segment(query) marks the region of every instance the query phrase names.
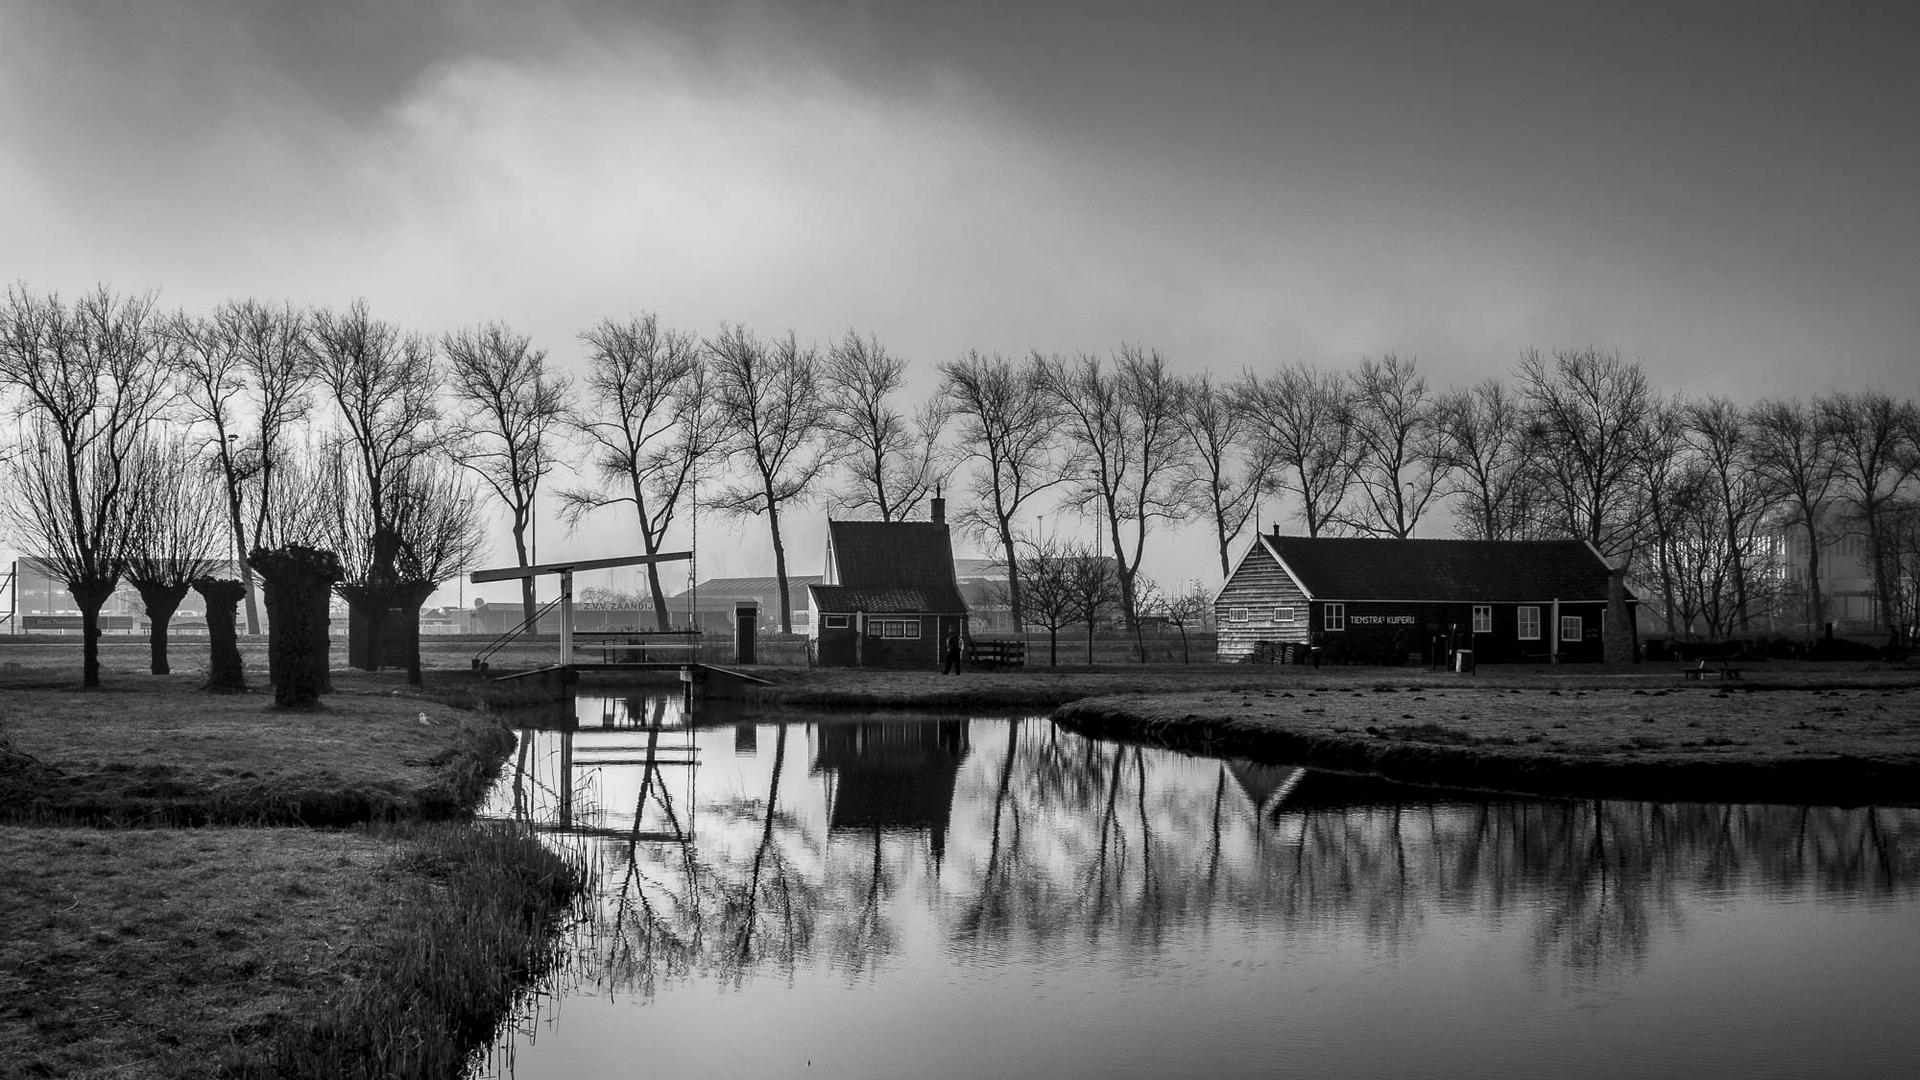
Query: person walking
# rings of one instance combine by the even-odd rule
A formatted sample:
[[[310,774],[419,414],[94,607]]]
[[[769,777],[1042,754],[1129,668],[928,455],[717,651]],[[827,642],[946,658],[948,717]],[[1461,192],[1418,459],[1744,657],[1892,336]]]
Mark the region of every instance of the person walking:
[[[959,633],[957,628],[950,628],[944,645],[942,674],[959,673],[961,660],[961,642]]]

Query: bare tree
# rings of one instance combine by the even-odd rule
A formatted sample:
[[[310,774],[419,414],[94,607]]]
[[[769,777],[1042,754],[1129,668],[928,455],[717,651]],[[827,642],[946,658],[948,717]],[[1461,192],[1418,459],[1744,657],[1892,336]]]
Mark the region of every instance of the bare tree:
[[[241,576],[249,633],[258,633],[258,610],[251,566],[247,563],[248,535],[244,518],[244,484],[249,478],[248,457],[240,452],[240,429],[245,423],[239,407],[248,386],[240,340],[223,319],[190,316],[182,312],[173,319],[170,329],[180,343],[175,355],[182,392],[181,399],[190,419],[211,431],[210,446],[225,498],[230,545]]]
[[[1472,387],[1444,393],[1435,404],[1435,419],[1448,472],[1445,494],[1458,501],[1457,531],[1469,539],[1498,540],[1522,538],[1530,533],[1533,511],[1530,424],[1521,405],[1499,380],[1489,379]]]
[[[1866,540],[1870,575],[1874,583],[1880,627],[1896,635],[1902,631],[1896,619],[1895,561],[1890,557],[1885,515],[1895,504],[1902,484],[1915,474],[1917,463],[1914,450],[1917,422],[1914,406],[1880,391],[1836,394],[1821,398],[1818,404],[1834,450],[1836,490],[1854,524]]]
[[[1354,477],[1356,442],[1352,428],[1345,381],[1339,376],[1296,361],[1270,377],[1247,371],[1233,389],[1234,402],[1247,426],[1260,459],[1269,465],[1266,490],[1280,496],[1289,491],[1300,498],[1299,514],[1310,536],[1317,536],[1340,520],[1340,509],[1350,492]]]
[[[1124,344],[1109,369],[1098,356],[1083,354],[1072,361],[1035,355],[1035,364],[1045,389],[1053,396],[1067,436],[1077,449],[1070,459],[1080,467],[1068,474],[1067,506],[1081,512],[1093,507],[1111,540],[1124,618],[1138,639],[1138,596],[1135,585],[1152,521],[1177,517],[1183,507],[1176,479],[1183,462],[1184,440],[1177,419],[1178,385],[1158,351]]]
[[[461,434],[456,460],[479,476],[509,512],[511,534],[518,566],[530,565],[526,538],[541,480],[553,469],[559,427],[569,412],[565,379],[547,369],[545,350],[532,349],[530,339],[496,322],[445,336],[441,345],[448,359],[450,390],[461,411],[455,421]],[[534,580],[529,576],[521,580],[524,619],[530,622],[535,618]]]
[[[276,307],[252,299],[221,306],[214,316],[226,335],[235,342],[246,382],[246,404],[252,424],[240,441],[237,470],[246,481],[253,512],[249,539],[256,545],[273,547],[304,542],[301,529],[282,529],[279,510],[306,508],[303,500],[287,497],[301,489],[285,475],[297,455],[290,441],[311,412],[315,372],[307,314],[287,303]],[[249,633],[257,632],[251,595],[248,600]]]
[[[941,394],[959,421],[958,442],[967,459],[977,463],[968,486],[973,501],[959,517],[962,527],[978,535],[993,537],[999,544],[1007,566],[1010,612],[1016,626],[1024,625],[1026,617],[1014,526],[1015,517],[1030,498],[1063,480],[1063,474],[1054,468],[1057,418],[1052,400],[1040,392],[1037,367],[1032,359],[1021,367],[996,354],[990,357],[971,350],[961,358],[941,363]]]
[[[1761,553],[1757,545],[1762,518],[1769,507],[1769,491],[1756,466],[1753,439],[1746,413],[1725,397],[1713,397],[1687,404],[1684,411],[1687,436],[1709,477],[1725,544],[1732,596],[1729,629],[1735,633],[1746,631],[1751,620],[1755,573]]]
[[[738,515],[766,515],[775,556],[782,633],[792,633],[791,595],[779,514],[784,505],[806,502],[829,459],[824,438],[827,433],[827,407],[820,390],[820,363],[814,349],[799,347],[791,334],[764,345],[742,327],[725,328],[705,345],[711,368],[713,401],[723,436],[722,448],[747,466],[747,479],[724,486],[712,501],[717,510]]]
[[[1231,573],[1230,548],[1256,511],[1265,465],[1253,458],[1244,417],[1232,407],[1230,395],[1214,383],[1210,375],[1204,374],[1181,383],[1175,420],[1188,441],[1178,482],[1191,506],[1205,514],[1215,535],[1223,578]]]
[[[1623,361],[1618,354],[1589,349],[1556,351],[1550,361],[1534,349],[1522,354],[1517,376],[1532,412],[1536,456],[1546,480],[1543,509],[1558,534],[1591,542],[1606,557],[1630,553],[1638,533],[1635,468],[1653,398],[1641,366]]]
[[[600,485],[560,491],[562,517],[574,528],[592,511],[617,504],[632,505],[645,554],[657,555],[684,499],[692,497],[699,468],[713,456],[718,430],[708,388],[708,369],[695,336],[662,327],[652,313],[622,323],[607,319],[580,336],[590,347],[585,406],[569,421],[591,446],[590,466]],[[658,630],[672,628],[658,563],[648,563],[645,570]]]
[[[358,616],[367,636],[369,668],[378,668],[389,611],[419,607],[413,596],[426,583],[409,568],[409,546],[418,542],[401,531],[401,525],[425,512],[407,502],[425,490],[412,480],[422,461],[443,446],[436,401],[441,384],[433,343],[370,316],[363,301],[357,301],[344,312],[318,311],[312,315],[310,340],[315,377],[331,396],[346,430],[337,450],[351,462],[354,499],[338,501],[340,527],[334,538],[346,574],[337,590]],[[410,671],[417,668],[417,637],[409,635]],[[349,558],[348,546],[364,551],[365,558]]]
[[[1611,562],[1605,656],[1611,662],[1624,661],[1632,655],[1624,579],[1639,535],[1635,470],[1653,400],[1641,366],[1590,348],[1556,351],[1550,364],[1536,349],[1522,354],[1518,374],[1532,412],[1536,461],[1544,478],[1543,508],[1554,527],[1568,537],[1584,539]]]
[[[124,576],[139,593],[150,621],[150,671],[157,675],[169,674],[168,631],[172,616],[195,582],[225,568],[221,481],[189,438],[144,441],[132,457],[129,484],[135,510]]]
[[[1378,362],[1365,358],[1351,377],[1350,411],[1357,444],[1354,460],[1354,481],[1359,496],[1351,501],[1343,522],[1361,534],[1409,539],[1432,502],[1441,492],[1448,473],[1448,458],[1443,452],[1435,405],[1414,359],[1403,360],[1389,352]]]
[[[1083,548],[1071,553],[1067,565],[1068,585],[1078,618],[1086,624],[1087,664],[1093,665],[1096,629],[1101,619],[1111,613],[1123,600],[1114,560]]]
[[[66,306],[55,294],[38,298],[19,286],[10,288],[0,318],[0,384],[17,387],[28,440],[13,462],[9,496],[0,500],[0,508],[25,549],[66,585],[82,615],[84,687],[99,686],[99,613],[124,570],[137,509],[129,483],[136,448],[168,400],[171,341],[162,331],[152,296],[118,297],[103,287]]]
[[[1822,528],[1830,506],[1838,465],[1832,441],[1821,410],[1798,400],[1767,399],[1750,409],[1748,422],[1752,435],[1753,466],[1772,494],[1771,503],[1784,524],[1801,529],[1806,540],[1806,620],[1810,634],[1817,634],[1826,617],[1821,578]]]
[[[1686,588],[1699,580],[1695,570],[1707,558],[1698,541],[1699,523],[1703,518],[1702,502],[1707,498],[1704,476],[1685,442],[1685,409],[1677,402],[1654,399],[1642,430],[1633,476],[1640,489],[1638,496],[1640,534],[1635,546],[1634,566],[1660,596],[1669,637],[1690,628],[1700,606]]]
[[[1201,628],[1213,609],[1214,591],[1197,579],[1188,581],[1179,592],[1168,594],[1159,601],[1158,610],[1181,634],[1182,662],[1189,665],[1192,661],[1189,633],[1190,629]]]
[[[368,612],[377,609],[383,618],[396,611],[405,624],[417,626],[421,607],[439,585],[474,567],[486,547],[478,499],[452,463],[436,455],[418,455],[387,476],[378,496],[387,505],[376,508],[374,490],[356,465],[353,446],[344,440],[335,443],[319,490],[327,503],[338,508],[329,545],[338,555],[343,576],[334,589],[352,606]],[[368,622],[368,669],[379,669],[385,659],[380,624]],[[403,662],[412,685],[422,682],[417,635],[409,633]]]
[[[848,483],[831,497],[831,505],[840,512],[857,513],[870,510],[884,522],[904,519],[922,499],[937,490],[950,471],[941,460],[939,437],[946,418],[938,398],[925,404],[909,420],[887,400],[900,388],[907,361],[889,353],[876,337],[861,338],[850,329],[843,339],[830,347],[822,367],[829,428],[844,450],[841,466]]]
[[[1078,551],[1055,536],[1022,536],[1019,542],[1023,553],[1019,565],[1020,584],[1028,620],[1047,630],[1049,642],[1049,666],[1058,666],[1058,642],[1060,631],[1076,623],[1079,618],[1078,598],[1074,590],[1073,564]]]

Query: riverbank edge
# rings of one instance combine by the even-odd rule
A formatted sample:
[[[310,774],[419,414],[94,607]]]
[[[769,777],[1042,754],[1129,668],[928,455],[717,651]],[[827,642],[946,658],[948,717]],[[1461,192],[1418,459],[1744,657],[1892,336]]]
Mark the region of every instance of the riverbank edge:
[[[1094,737],[1141,743],[1208,757],[1239,757],[1261,762],[1380,777],[1398,783],[1460,791],[1557,798],[1602,798],[1665,802],[1708,802],[1851,806],[1920,806],[1920,762],[1847,754],[1706,761],[1669,757],[1639,759],[1577,760],[1504,747],[1467,747],[1299,731],[1270,718],[1190,713],[1180,717],[1155,716],[1117,698],[1087,698],[1056,708],[1051,719],[1070,731]]]

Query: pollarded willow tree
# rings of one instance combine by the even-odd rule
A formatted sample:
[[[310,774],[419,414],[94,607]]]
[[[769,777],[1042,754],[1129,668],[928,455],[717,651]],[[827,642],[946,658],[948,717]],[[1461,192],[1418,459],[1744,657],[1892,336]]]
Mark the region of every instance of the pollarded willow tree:
[[[150,671],[156,675],[170,674],[168,647],[170,621],[196,580],[206,578],[225,567],[222,552],[229,542],[222,517],[221,479],[189,437],[144,440],[132,459],[133,522],[124,575],[141,597],[150,625]]]
[[[17,390],[25,444],[10,460],[0,511],[21,547],[67,587],[82,615],[83,686],[99,686],[99,615],[126,566],[137,510],[131,478],[136,450],[170,396],[166,374],[173,342],[163,331],[151,296],[121,297],[102,287],[68,305],[56,295],[36,296],[17,286],[10,288],[0,315],[0,384]]]
[[[530,338],[495,322],[481,327],[446,335],[441,343],[449,364],[451,393],[461,411],[454,421],[458,433],[455,459],[479,476],[507,510],[518,567],[529,565],[527,534],[541,481],[553,469],[560,429],[569,412],[565,378],[547,369],[545,351],[532,348]],[[522,578],[523,617],[530,622],[535,616],[534,579]]]
[[[419,519],[430,511],[409,504],[427,490],[413,479],[425,461],[445,446],[437,405],[441,374],[433,343],[371,316],[362,300],[342,312],[314,311],[308,341],[315,379],[331,397],[346,433],[336,448],[350,464],[352,499],[339,499],[335,544],[363,553],[364,559],[347,559],[340,592],[364,627],[373,666],[378,667],[390,611],[418,608],[413,598],[424,582],[410,563],[409,546],[417,541],[401,529],[404,521]],[[418,637],[407,634],[409,672],[418,670]]]
[[[961,358],[940,363],[941,393],[958,423],[958,446],[974,466],[968,483],[972,501],[958,516],[962,529],[997,540],[1007,567],[1009,607],[1015,626],[1024,626],[1025,614],[1014,523],[1023,506],[1038,493],[1063,481],[1063,475],[1055,466],[1057,411],[1051,395],[1043,394],[1036,362],[1030,359],[1020,367],[1003,357],[970,351]]]
[[[322,471],[321,499],[340,508],[330,543],[339,558],[342,578],[333,588],[353,607],[364,611],[378,608],[383,616],[399,618],[402,627],[417,627],[422,606],[439,585],[476,566],[486,546],[478,499],[455,465],[439,455],[421,455],[388,477],[379,495],[386,505],[377,511],[363,475],[350,466],[351,451],[337,443],[330,467]],[[410,630],[403,635],[404,652],[401,660],[411,684],[420,685],[422,675],[417,632]],[[387,662],[384,640],[374,627],[368,634],[366,665],[375,671]]]
[[[851,330],[828,349],[822,367],[830,430],[841,449],[840,470],[847,482],[828,497],[831,509],[849,513],[871,512],[883,521],[904,520],[922,500],[939,489],[951,470],[941,449],[940,436],[947,418],[939,397],[924,404],[909,419],[888,400],[900,389],[908,363],[890,352],[873,336],[863,339]]]
[[[590,445],[589,469],[599,484],[560,490],[562,519],[575,528],[591,511],[622,504],[632,506],[645,555],[658,555],[683,505],[694,496],[699,470],[714,457],[718,432],[705,357],[695,336],[661,326],[655,314],[645,314],[625,321],[605,320],[580,336],[590,349],[584,404],[570,416],[569,423]],[[659,631],[672,628],[658,563],[647,563],[645,577]]]
[[[717,510],[736,515],[765,515],[774,551],[782,633],[792,633],[791,595],[781,524],[783,507],[804,503],[829,461],[827,404],[821,392],[820,363],[815,349],[799,347],[792,334],[765,344],[740,326],[732,326],[706,342],[712,398],[721,435],[720,452],[739,463],[743,477],[720,486],[711,502]]]

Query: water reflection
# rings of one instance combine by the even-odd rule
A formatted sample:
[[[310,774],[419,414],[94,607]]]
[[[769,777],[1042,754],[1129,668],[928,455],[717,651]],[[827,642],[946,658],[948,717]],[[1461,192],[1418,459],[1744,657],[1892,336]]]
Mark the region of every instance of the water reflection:
[[[552,992],[511,1045],[544,1027],[568,996],[632,996],[646,1003],[694,986],[812,985],[823,978],[847,988],[916,985],[920,972],[1020,970],[1015,983],[1044,986],[1057,970],[1112,981],[1192,967],[1197,986],[1241,978],[1223,967],[1259,943],[1363,949],[1386,958],[1475,935],[1491,942],[1518,933],[1526,971],[1598,983],[1637,971],[1705,911],[1764,900],[1893,907],[1910,927],[1920,872],[1920,815],[1908,810],[1537,800],[1451,801],[1366,780],[1249,762],[1203,759],[1084,739],[1039,720],[873,719],[696,726],[669,700],[586,701],[532,722],[487,809],[583,847],[600,884]],[[494,1065],[517,1061],[510,1046]]]

